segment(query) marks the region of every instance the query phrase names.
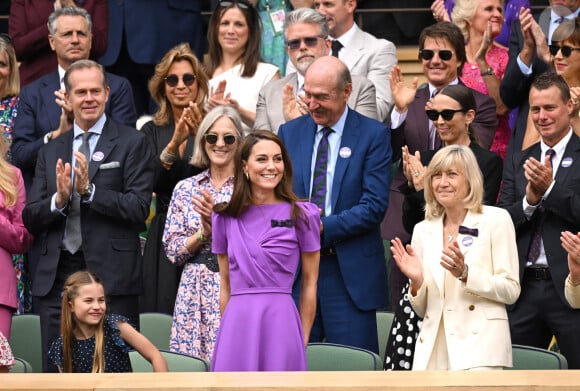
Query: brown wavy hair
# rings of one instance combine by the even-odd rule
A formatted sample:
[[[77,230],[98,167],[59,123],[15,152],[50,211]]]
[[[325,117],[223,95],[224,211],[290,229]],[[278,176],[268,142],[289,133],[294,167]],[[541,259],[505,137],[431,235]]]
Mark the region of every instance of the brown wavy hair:
[[[190,63],[193,69],[194,76],[195,74],[198,91],[195,102],[204,115],[204,105],[208,92],[208,77],[199,61],[191,49],[189,43],[182,43],[169,50],[156,66],[154,74],[149,81],[148,86],[149,91],[152,97],[158,106],[158,110],[154,115],[153,121],[156,125],[161,126],[166,125],[173,122],[173,114],[171,109],[171,105],[165,94],[165,79],[167,76],[171,65],[177,62],[186,61]]]

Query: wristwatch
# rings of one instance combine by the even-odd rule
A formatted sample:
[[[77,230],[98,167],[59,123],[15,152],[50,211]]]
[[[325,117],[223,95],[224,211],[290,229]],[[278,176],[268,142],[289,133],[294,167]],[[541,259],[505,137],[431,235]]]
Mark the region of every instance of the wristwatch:
[[[486,71],[482,72],[480,72],[480,73],[482,77],[486,76],[490,76],[494,75],[493,69],[490,66]]]
[[[460,281],[464,282],[468,275],[468,265],[466,264],[464,264],[465,267],[463,273],[458,277],[457,277]]]
[[[80,195],[85,199],[90,199],[94,190],[94,184],[92,183],[88,183],[83,190],[83,193]]]
[[[46,134],[45,135],[43,139],[45,145],[46,144],[52,139],[52,131],[51,131]]]

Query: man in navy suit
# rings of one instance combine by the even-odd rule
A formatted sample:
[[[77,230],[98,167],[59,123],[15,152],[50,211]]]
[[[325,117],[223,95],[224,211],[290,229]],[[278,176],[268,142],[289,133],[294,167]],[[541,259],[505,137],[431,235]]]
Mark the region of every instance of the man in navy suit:
[[[103,279],[107,296],[107,310],[127,317],[138,326],[138,297],[142,292],[142,263],[139,233],[145,230],[145,221],[149,213],[153,179],[152,158],[146,138],[135,129],[118,123],[105,114],[105,104],[110,95],[106,75],[102,66],[90,60],[79,60],[71,65],[65,74],[66,100],[74,114],[74,123],[71,129],[40,150],[33,184],[23,214],[24,223],[41,247],[38,266],[33,277],[33,295],[38,306],[41,323],[44,368],[50,370],[46,362],[46,354],[51,342],[59,335],[61,297],[64,281],[73,272],[90,269]],[[88,135],[86,146],[84,135]]]
[[[359,347],[378,352],[376,320],[375,310],[387,304],[386,271],[383,246],[380,233],[380,223],[388,205],[391,153],[389,128],[377,121],[364,116],[348,108],[347,103],[352,87],[350,74],[345,64],[333,56],[324,56],[314,61],[305,74],[304,91],[310,114],[297,118],[282,125],[278,131],[287,148],[294,168],[293,191],[301,198],[314,200],[313,183],[321,177],[316,169],[321,141],[327,137],[328,153],[325,181],[326,191],[320,202],[323,228],[321,235],[321,256],[317,295],[317,311],[310,338],[310,342],[325,341]],[[295,284],[294,295],[298,297],[299,285]]]
[[[20,95],[18,113],[14,125],[14,139],[11,151],[14,164],[21,169],[27,191],[31,187],[37,155],[41,146],[58,137],[72,128],[72,110],[65,100],[63,78],[65,72],[72,63],[80,59],[88,59],[91,47],[91,17],[84,8],[65,7],[54,11],[49,17],[48,23],[50,34],[48,38],[51,47],[57,57],[58,69],[44,76],[23,88]],[[127,80],[114,75],[108,74],[111,91],[105,111],[110,117],[121,123],[135,127],[136,117],[131,88]]]
[[[541,141],[522,151],[516,151],[506,157],[504,168],[502,191],[498,205],[510,213],[516,230],[520,270],[521,293],[517,302],[508,308],[508,313],[512,343],[547,349],[553,335],[557,340],[561,353],[565,356],[571,369],[580,369],[580,309],[572,309],[565,298],[565,280],[568,274],[567,254],[561,243],[561,233],[565,231],[576,232],[580,231],[580,138],[571,130],[570,119],[574,105],[571,99],[568,86],[563,78],[553,73],[547,72],[536,77],[531,86],[529,101],[531,119],[541,136]]]

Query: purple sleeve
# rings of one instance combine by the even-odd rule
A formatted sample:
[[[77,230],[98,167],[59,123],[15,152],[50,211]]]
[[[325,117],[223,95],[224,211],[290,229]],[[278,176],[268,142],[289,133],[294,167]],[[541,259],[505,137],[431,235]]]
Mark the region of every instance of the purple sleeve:
[[[513,22],[519,17],[519,11],[522,7],[526,8],[530,8],[530,0],[509,0],[505,2],[504,9],[504,22],[501,30],[499,34],[494,41],[506,47],[510,46],[509,45],[509,39]]]
[[[227,237],[226,233],[225,222],[226,216],[212,212],[212,252],[215,254],[227,254]]]
[[[297,218],[296,229],[297,238],[301,252],[312,252],[320,250],[320,214],[317,206],[308,202],[299,202],[298,205],[304,212],[306,221],[300,216]]]

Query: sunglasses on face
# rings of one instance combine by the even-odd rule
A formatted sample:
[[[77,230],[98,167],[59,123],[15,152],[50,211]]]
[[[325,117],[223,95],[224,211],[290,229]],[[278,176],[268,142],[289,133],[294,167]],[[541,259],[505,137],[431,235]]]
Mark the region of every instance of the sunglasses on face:
[[[433,109],[427,110],[426,109],[426,114],[428,118],[432,121],[437,121],[440,115],[444,119],[442,120],[448,121],[452,119],[457,112],[464,112],[464,110],[460,109],[456,110],[450,109],[445,109],[439,112],[439,111]]]
[[[211,145],[215,145],[217,143],[218,139],[218,135],[214,133],[208,133],[204,135],[206,142]],[[236,141],[236,136],[232,134],[226,134],[222,137],[225,144],[230,145],[234,144]]]
[[[440,59],[444,61],[447,61],[451,59],[454,53],[450,50],[446,49],[437,50],[437,51],[429,49],[420,49],[419,54],[420,58],[427,61],[431,60],[434,56],[436,52],[437,52]]]
[[[178,76],[174,74],[169,74],[165,79],[166,84],[171,87],[175,87],[177,86],[179,82],[179,78]],[[184,85],[189,86],[193,85],[197,77],[193,74],[187,73],[183,75],[181,80],[183,81]]]
[[[572,51],[579,50],[580,50],[580,48],[577,48],[566,45],[561,46],[555,45],[549,45],[549,49],[551,54],[554,56],[561,50],[562,54],[562,56],[567,58],[568,57],[572,54]]]
[[[234,6],[232,5],[236,5],[240,8],[247,9],[251,6],[250,5],[248,2],[240,0],[236,0],[232,1],[221,1],[219,2],[219,6],[224,8]]]
[[[313,36],[309,37],[306,37],[297,39],[293,39],[286,42],[288,49],[293,51],[298,50],[301,46],[302,41],[305,45],[310,48],[317,46],[318,42],[319,39],[324,37],[320,36]]]

